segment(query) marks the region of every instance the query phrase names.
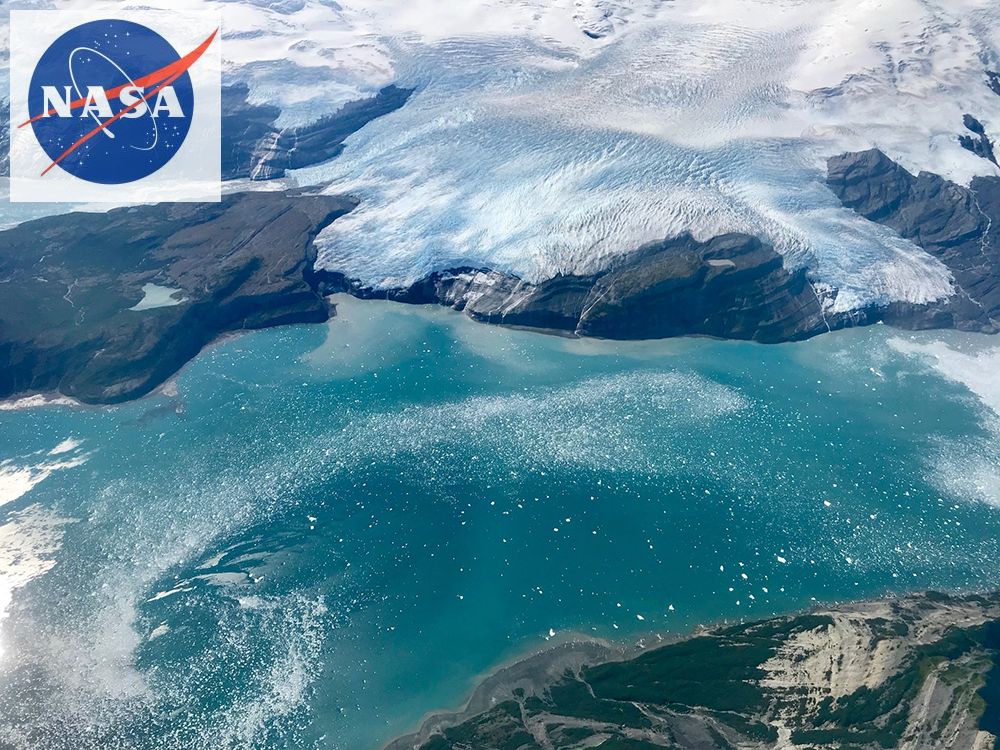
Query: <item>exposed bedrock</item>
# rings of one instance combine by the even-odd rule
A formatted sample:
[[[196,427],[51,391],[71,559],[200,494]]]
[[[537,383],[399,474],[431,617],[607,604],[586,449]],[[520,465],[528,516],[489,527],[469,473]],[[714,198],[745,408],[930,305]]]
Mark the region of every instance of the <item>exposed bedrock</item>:
[[[56,392],[90,403],[113,403],[140,397],[162,383],[217,336],[230,331],[293,323],[325,321],[329,315],[328,303],[304,278],[316,257],[312,240],[323,227],[354,208],[356,202],[342,197],[263,192],[233,195],[216,204],[165,204],[117,209],[104,214],[77,213],[32,220],[0,234],[0,399],[32,392]]]
[[[536,284],[488,269],[457,269],[435,273],[406,288],[374,290],[324,270],[316,273],[330,291],[347,291],[359,297],[377,297],[418,304],[438,303],[462,310],[476,320],[590,336],[623,339],[660,338],[692,334],[771,342],[801,339],[828,330],[820,303],[803,270],[789,271],[774,248],[751,236],[729,233],[701,243],[688,234],[646,246],[599,273],[585,276],[561,275]]]
[[[991,90],[998,95],[1000,95],[1000,73],[993,71],[986,71],[987,83]]]
[[[992,140],[990,139],[982,122],[967,113],[964,117],[964,125],[971,135],[965,134],[959,136],[959,144],[967,150],[997,165],[997,161]]]
[[[807,269],[788,269],[776,249],[752,236],[730,233],[700,243],[689,234],[651,244],[623,257],[606,270],[592,275],[561,275],[535,284],[491,269],[460,268],[437,272],[403,288],[373,289],[333,271],[317,271],[317,279],[329,290],[418,304],[437,303],[453,307],[480,321],[614,339],[637,339],[703,335],[771,343],[798,340],[836,329],[882,322],[906,329],[950,328],[995,334],[1000,318],[1000,177],[979,177],[967,189],[929,172],[914,176],[878,150],[840,155],[829,160],[827,184],[845,205],[871,221],[888,226],[941,261],[953,274],[955,294],[928,304],[899,301],[835,313],[828,310],[810,282]]]
[[[909,327],[953,327],[970,331],[996,332],[1000,309],[1000,177],[976,177],[968,189],[927,171],[914,176],[877,149],[832,157],[828,164],[828,184],[844,205],[870,220],[887,226],[940,260],[953,274],[956,294],[944,301],[930,305],[892,305],[882,314],[886,322]]]
[[[222,88],[221,174],[224,180],[243,178],[265,180],[283,177],[289,169],[297,169],[321,163],[340,155],[345,139],[370,122],[403,106],[412,94],[412,89],[405,89],[390,85],[380,90],[375,96],[347,103],[338,111],[302,126],[280,129],[277,124],[282,109],[274,105],[249,103],[249,88],[243,84],[233,84]],[[8,176],[9,128],[9,102],[0,98],[0,177]]]
[[[884,322],[907,328],[947,327],[995,333],[1000,312],[998,265],[1000,250],[1000,178],[979,178],[967,189],[931,174],[911,175],[879,151],[837,156],[829,162],[829,185],[847,207],[900,233],[940,260],[953,274],[956,294],[933,304],[898,303],[834,314],[824,307],[804,268],[788,268],[775,248],[751,236],[731,233],[700,242],[688,234],[646,245],[593,275],[561,275],[535,284],[497,270],[465,268],[439,271],[405,287],[375,290],[332,269],[317,269],[313,240],[319,231],[356,206],[354,199],[289,191],[238,194],[218,204],[166,204],[119,209],[103,214],[70,214],[31,221],[0,234],[0,399],[32,392],[59,392],[86,402],[111,403],[138,397],[152,390],[220,334],[238,329],[327,320],[331,312],[324,296],[336,291],[409,303],[447,305],[480,321],[576,335],[620,339],[641,339],[701,335],[771,343],[798,340],[838,328]]]
[[[267,104],[253,104],[248,101],[249,89],[241,83],[223,88],[222,153],[222,179],[249,178],[257,181],[283,177],[287,170],[301,168],[321,163],[340,155],[346,138],[370,122],[403,106],[412,94],[412,89],[405,89],[390,85],[382,89],[374,97],[349,102],[336,112],[303,126],[283,129],[276,124],[281,112],[279,107]]]

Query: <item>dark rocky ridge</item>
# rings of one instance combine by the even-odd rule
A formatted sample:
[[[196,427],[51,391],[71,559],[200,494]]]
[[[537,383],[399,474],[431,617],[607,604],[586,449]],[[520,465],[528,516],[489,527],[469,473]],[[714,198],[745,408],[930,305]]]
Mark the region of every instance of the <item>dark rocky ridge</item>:
[[[776,249],[750,236],[732,233],[701,242],[687,235],[648,244],[593,275],[562,275],[534,284],[496,270],[463,268],[436,272],[404,288],[373,289],[334,270],[316,268],[312,240],[321,229],[356,205],[350,198],[272,192],[235,195],[216,205],[170,204],[49,217],[0,232],[0,399],[32,392],[57,391],[86,402],[111,403],[141,396],[160,384],[218,335],[236,329],[328,320],[330,311],[324,295],[344,291],[360,298],[385,298],[410,304],[445,304],[480,321],[574,335],[628,340],[698,335],[772,343],[802,339],[835,329],[884,321],[905,328],[947,327],[995,333],[1000,312],[1000,238],[1000,178],[978,178],[968,190],[931,174],[911,175],[877,150],[831,158],[828,183],[845,205],[869,219],[888,225],[938,258],[953,272],[957,294],[930,305],[898,303],[833,315],[825,310],[804,269],[788,269]],[[184,304],[141,311],[132,310],[147,282],[179,290]]]
[[[351,198],[301,195],[292,192],[233,195],[217,205],[166,204],[115,210],[105,214],[74,214],[44,218],[0,233],[0,399],[35,392],[57,392],[87,403],[114,403],[142,396],[163,382],[217,336],[231,330],[327,320],[332,310],[315,288],[313,238],[325,226],[357,205]],[[283,176],[286,170],[318,164],[340,154],[345,139],[374,119],[403,106],[413,91],[389,85],[371,98],[348,103],[336,113],[299,128],[278,130],[279,107],[249,104],[245,85],[223,88],[222,167],[224,180],[245,176],[259,181]],[[140,299],[146,282],[178,289],[184,304],[140,311],[130,310]],[[8,174],[8,101],[0,99],[0,175]]]
[[[301,127],[279,129],[276,124],[281,112],[280,107],[264,104],[250,104],[247,99],[250,90],[243,83],[223,87],[222,104],[222,179],[249,178],[255,180],[267,180],[284,176],[287,170],[308,167],[331,159],[341,154],[344,140],[373,120],[402,107],[408,100],[413,91],[391,85],[382,89],[373,97],[350,102],[334,113]]]
[[[986,71],[987,83],[991,90],[998,95],[1000,95],[1000,73],[992,71]]]
[[[687,235],[646,246],[602,272],[587,276],[559,276],[535,285],[497,271],[464,269],[436,273],[404,289],[373,290],[332,271],[316,270],[312,240],[321,229],[356,205],[350,198],[267,192],[233,195],[220,204],[166,204],[120,209],[103,214],[70,214],[31,221],[0,233],[0,285],[5,303],[0,312],[0,399],[35,392],[58,392],[88,403],[114,403],[144,395],[167,379],[209,342],[226,331],[325,320],[332,314],[324,295],[344,290],[360,298],[380,297],[416,304],[445,304],[481,321],[577,335],[625,339],[655,338],[694,334],[772,342],[800,339],[828,330],[822,309],[804,270],[788,271],[774,248],[746,235],[724,235],[702,243]],[[144,310],[133,310],[148,282],[177,291],[184,303]]]
[[[973,135],[964,134],[959,136],[959,142],[961,146],[972,153],[997,165],[993,142],[987,134],[984,125],[976,118],[966,113],[964,117],[964,125]]]
[[[622,657],[606,647],[568,645],[534,656],[499,672],[481,685],[464,711],[430,717],[418,731],[391,743],[386,750],[580,750],[597,747],[606,750],[731,750],[735,748],[821,750],[878,750],[901,746],[916,750],[971,750],[995,746],[1000,717],[1000,599],[996,595],[955,598],[937,593],[901,599],[853,604],[701,632],[679,641]]]
[[[237,194],[217,204],[166,204],[115,209],[105,214],[69,214],[30,221],[0,234],[0,399],[31,392],[57,392],[88,403],[115,403],[142,396],[161,384],[218,335],[231,331],[302,322],[320,322],[329,318],[329,305],[304,278],[316,258],[312,240],[320,230],[355,207],[355,202],[344,197],[265,192]],[[142,287],[148,282],[178,290],[184,303],[139,311],[131,310],[143,297]]]
[[[318,270],[316,276],[325,291],[347,292],[362,298],[382,298],[414,304],[442,304],[460,310],[479,321],[587,336],[621,339],[644,339],[691,335],[702,335],[773,343],[801,339],[829,330],[821,305],[803,270],[786,270],[780,253],[752,236],[731,233],[700,242],[687,235],[651,244],[619,260],[606,270],[592,275],[561,275],[536,284],[489,269],[459,269],[437,272],[405,288],[370,289],[335,272]]]
[[[116,210],[104,215],[73,214],[37,220],[0,233],[0,284],[10,290],[9,303],[0,314],[0,398],[38,391],[57,391],[86,402],[109,403],[141,396],[162,382],[217,335],[234,329],[326,320],[329,314],[324,294],[345,291],[361,298],[386,298],[407,303],[448,305],[480,321],[576,335],[623,339],[658,338],[694,334],[773,343],[806,338],[831,329],[804,269],[789,271],[775,249],[752,237],[732,233],[699,243],[688,234],[646,246],[592,276],[562,275],[534,285],[498,271],[467,269],[437,272],[403,289],[375,290],[330,271],[315,269],[312,239],[320,229],[355,205],[349,199],[272,193],[233,196],[220,205],[160,205]],[[147,282],[179,290],[184,304],[142,311],[132,310]],[[837,326],[856,322],[842,317]]]
[[[927,171],[914,176],[877,149],[832,157],[828,164],[828,184],[844,205],[870,220],[888,226],[941,261],[953,273],[956,295],[938,303],[929,305],[892,305],[881,314],[886,322],[907,327],[950,327],[971,331],[996,333],[1000,317],[1000,177],[976,177],[968,189]]]

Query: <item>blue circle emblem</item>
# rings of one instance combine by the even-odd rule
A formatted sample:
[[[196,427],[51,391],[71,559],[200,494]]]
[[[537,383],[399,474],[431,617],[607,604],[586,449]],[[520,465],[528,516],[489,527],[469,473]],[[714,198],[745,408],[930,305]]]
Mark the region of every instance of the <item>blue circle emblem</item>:
[[[164,38],[144,25],[129,21],[110,19],[87,22],[60,35],[42,55],[31,77],[28,106],[35,135],[44,152],[65,171],[81,179],[100,184],[121,184],[139,180],[159,170],[177,153],[189,132],[194,103],[193,85],[186,70],[174,80],[155,80],[145,87],[135,83],[178,61],[179,54]]]

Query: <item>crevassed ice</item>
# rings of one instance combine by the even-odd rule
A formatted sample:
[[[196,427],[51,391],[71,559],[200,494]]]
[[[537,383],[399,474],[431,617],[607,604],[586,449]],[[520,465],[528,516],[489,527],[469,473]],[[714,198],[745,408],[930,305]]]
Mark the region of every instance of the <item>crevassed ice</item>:
[[[718,0],[471,0],[444,8],[434,0],[288,0],[278,3],[216,0],[198,6],[221,9],[229,78],[249,81],[253,99],[281,104],[286,125],[308,120],[391,82],[419,89],[408,105],[353,135],[340,159],[296,174],[297,180],[359,195],[363,206],[320,236],[321,262],[377,286],[406,283],[430,271],[460,264],[487,265],[535,280],[561,272],[589,272],[645,242],[689,231],[701,239],[726,231],[746,231],[772,241],[793,266],[806,265],[832,308],[844,310],[892,298],[926,302],[952,292],[948,271],[914,246],[844,210],[823,184],[827,156],[877,146],[912,171],[927,169],[966,184],[975,174],[997,174],[996,167],[958,147],[964,112],[978,116],[992,133],[1000,126],[1000,99],[986,87],[984,70],[1000,66],[1000,6],[987,0]]]
[[[533,38],[505,35],[426,40],[400,48],[395,63],[396,81],[420,89],[409,105],[358,133],[341,159],[298,176],[308,182],[331,181],[330,192],[349,191],[362,198],[362,207],[321,236],[321,262],[378,286],[406,283],[434,269],[466,264],[491,266],[536,280],[564,272],[590,272],[643,243],[689,231],[701,239],[726,231],[748,232],[770,240],[795,265],[807,265],[835,310],[891,300],[929,301],[951,293],[948,271],[918,248],[844,210],[823,183],[827,156],[877,145],[912,170],[928,168],[962,182],[996,169],[957,146],[964,111],[1000,116],[1000,100],[985,86],[984,62],[997,56],[992,21],[999,11],[969,2],[946,11],[926,3],[903,0],[883,3],[676,3],[621,26],[615,39],[584,51]]]

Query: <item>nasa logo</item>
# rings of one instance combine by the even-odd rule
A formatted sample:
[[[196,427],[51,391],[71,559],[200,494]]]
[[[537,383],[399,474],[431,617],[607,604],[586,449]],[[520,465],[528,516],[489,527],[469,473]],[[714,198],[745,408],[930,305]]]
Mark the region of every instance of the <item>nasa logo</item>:
[[[21,159],[15,159],[14,137],[11,144],[12,196],[15,200],[13,179],[22,177],[25,185],[66,181],[68,176],[95,186],[106,186],[105,191],[68,196],[70,200],[128,200],[132,196],[107,191],[112,187],[141,182],[157,200],[156,175],[178,157],[189,137],[195,141],[204,129],[193,126],[218,121],[218,91],[213,92],[215,118],[205,116],[202,92],[192,76],[214,56],[217,62],[217,25],[201,25],[201,33],[194,37],[190,24],[181,38],[189,43],[180,51],[147,22],[122,18],[98,18],[71,25],[56,36],[35,60],[21,98],[22,111],[15,114],[14,105],[18,100],[12,58],[12,135],[20,138]],[[197,160],[189,169],[170,169],[170,178],[175,184],[205,179]],[[24,133],[37,142],[31,160],[34,174],[24,174]],[[203,155],[210,156],[213,148],[202,148]],[[12,43],[17,41],[12,28]]]
[[[187,137],[195,104],[189,70],[216,36],[214,31],[199,48],[182,58],[164,38],[144,25],[124,20],[100,20],[79,25],[63,34],[44,52],[35,69],[29,89],[28,101],[31,118],[20,126],[31,125],[40,145],[52,160],[43,175],[57,165],[77,177],[94,183],[115,184],[132,182],[152,174],[170,160]]]

